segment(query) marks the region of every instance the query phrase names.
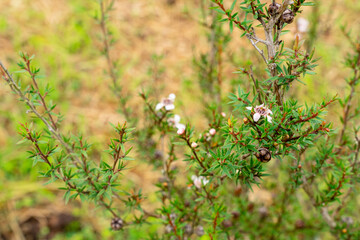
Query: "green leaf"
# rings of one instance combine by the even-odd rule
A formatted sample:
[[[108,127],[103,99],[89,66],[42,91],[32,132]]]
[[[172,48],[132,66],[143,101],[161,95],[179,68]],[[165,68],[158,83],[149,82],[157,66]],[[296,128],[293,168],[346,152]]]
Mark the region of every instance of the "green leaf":
[[[234,8],[237,1],[238,0],[234,0],[230,8],[231,13],[232,12]]]

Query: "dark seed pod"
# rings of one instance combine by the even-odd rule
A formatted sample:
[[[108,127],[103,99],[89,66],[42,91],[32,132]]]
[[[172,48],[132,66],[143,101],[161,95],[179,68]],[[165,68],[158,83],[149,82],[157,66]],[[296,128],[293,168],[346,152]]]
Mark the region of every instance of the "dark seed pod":
[[[111,222],[111,228],[114,230],[119,230],[123,228],[123,220],[120,218],[113,218]]]
[[[283,12],[282,17],[282,21],[288,24],[292,23],[294,20],[295,15],[294,14],[292,11],[293,10],[287,9]]]
[[[299,219],[295,222],[295,228],[297,229],[301,229],[305,228],[305,222],[303,220]]]
[[[157,160],[162,160],[164,157],[164,155],[162,151],[158,150],[156,150],[154,154],[154,159]]]
[[[266,148],[259,148],[257,153],[255,153],[256,158],[257,157],[259,161],[264,162],[269,162],[271,159],[271,152]]]
[[[176,2],[176,0],[167,0],[167,4],[170,5],[174,5]]]
[[[275,16],[279,11],[281,6],[281,4],[277,3],[273,3],[269,5],[268,11],[271,16]]]
[[[222,225],[224,228],[228,228],[232,226],[232,221],[228,220],[224,220],[222,223]]]
[[[247,209],[251,214],[253,212],[255,205],[253,203],[249,203],[247,207]]]

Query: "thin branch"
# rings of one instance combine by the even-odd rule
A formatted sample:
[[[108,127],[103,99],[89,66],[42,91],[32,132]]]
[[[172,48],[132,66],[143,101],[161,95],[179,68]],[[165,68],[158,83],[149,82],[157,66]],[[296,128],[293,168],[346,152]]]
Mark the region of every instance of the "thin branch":
[[[6,68],[4,66],[0,60],[0,65],[5,75],[3,75],[10,87],[26,104],[37,117],[45,124],[48,129],[52,134],[61,144],[65,149],[67,153],[73,161],[76,166],[81,165],[81,161],[80,160],[76,155],[72,148],[63,140],[63,138],[59,132],[55,129],[54,128],[50,122],[46,119],[37,111],[36,107],[23,93],[20,88]]]

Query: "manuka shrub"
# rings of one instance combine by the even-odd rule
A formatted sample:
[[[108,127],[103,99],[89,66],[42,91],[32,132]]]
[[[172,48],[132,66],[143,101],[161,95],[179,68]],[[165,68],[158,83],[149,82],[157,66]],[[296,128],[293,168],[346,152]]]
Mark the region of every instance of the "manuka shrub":
[[[20,53],[19,72],[11,74],[1,62],[1,75],[20,101],[27,106],[32,119],[21,125],[20,135],[32,145],[29,156],[35,164],[44,164],[48,169],[40,174],[51,182],[63,182],[64,197],[66,202],[76,199],[89,201],[108,211],[110,229],[121,232],[147,223],[159,226],[156,232],[146,233],[148,239],[312,239],[316,237],[328,238],[330,233],[335,239],[360,239],[358,203],[359,178],[358,174],[360,145],[359,128],[359,108],[356,103],[360,72],[360,42],[343,29],[344,35],[351,43],[352,48],[344,63],[352,71],[346,81],[350,91],[344,96],[325,97],[320,103],[301,103],[288,93],[290,89],[308,74],[314,74],[314,70],[321,60],[315,58],[316,52],[303,50],[299,34],[292,43],[286,43],[281,37],[289,24],[293,24],[305,6],[313,6],[312,2],[301,0],[266,1],[258,0],[244,0],[240,3],[223,0],[212,0],[203,5],[201,20],[207,26],[210,52],[194,57],[194,67],[197,71],[206,109],[205,117],[209,124],[204,131],[198,130],[177,114],[177,99],[174,93],[164,94],[163,98],[157,94],[156,86],[149,86],[140,92],[143,108],[130,106],[129,99],[136,94],[127,92],[122,81],[118,63],[111,56],[112,35],[108,29],[108,20],[114,1],[107,2],[99,0],[99,12],[95,18],[101,28],[103,48],[102,52],[107,62],[107,74],[112,81],[110,90],[119,102],[119,110],[128,121],[112,125],[114,132],[107,151],[109,158],[95,160],[89,152],[91,146],[83,135],[70,135],[63,132],[61,125],[63,118],[50,98],[54,90],[48,85],[44,88],[40,87],[39,69],[33,64],[33,57]],[[261,58],[255,73],[253,66],[239,67],[237,72],[251,88],[244,87],[241,81],[231,81],[232,93],[224,91],[221,75],[222,53],[227,49],[232,35],[240,31]],[[124,188],[128,161],[144,159],[163,175],[156,184],[158,189],[156,209],[145,209],[142,203],[145,198],[140,189],[128,191]],[[343,110],[339,117],[342,125],[336,129],[326,119],[326,112],[330,104],[340,104]],[[305,32],[307,23],[303,19],[298,28]],[[23,83],[23,76],[30,79],[29,85]],[[182,161],[182,169],[173,164]],[[265,194],[271,194],[267,200]],[[211,23],[206,22],[210,17]]]

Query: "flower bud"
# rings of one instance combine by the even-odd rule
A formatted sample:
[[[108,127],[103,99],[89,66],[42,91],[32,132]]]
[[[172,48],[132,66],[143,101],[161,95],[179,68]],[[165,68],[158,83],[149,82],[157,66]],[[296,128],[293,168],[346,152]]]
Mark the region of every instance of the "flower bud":
[[[221,113],[222,117],[226,117],[226,113],[224,112]]]
[[[249,123],[249,122],[248,118],[244,117],[246,118],[243,118],[244,125],[245,124]]]
[[[192,142],[191,147],[193,148],[195,148],[199,145],[195,142]]]
[[[209,130],[210,135],[212,135],[212,136],[216,134],[216,130],[213,128]]]

